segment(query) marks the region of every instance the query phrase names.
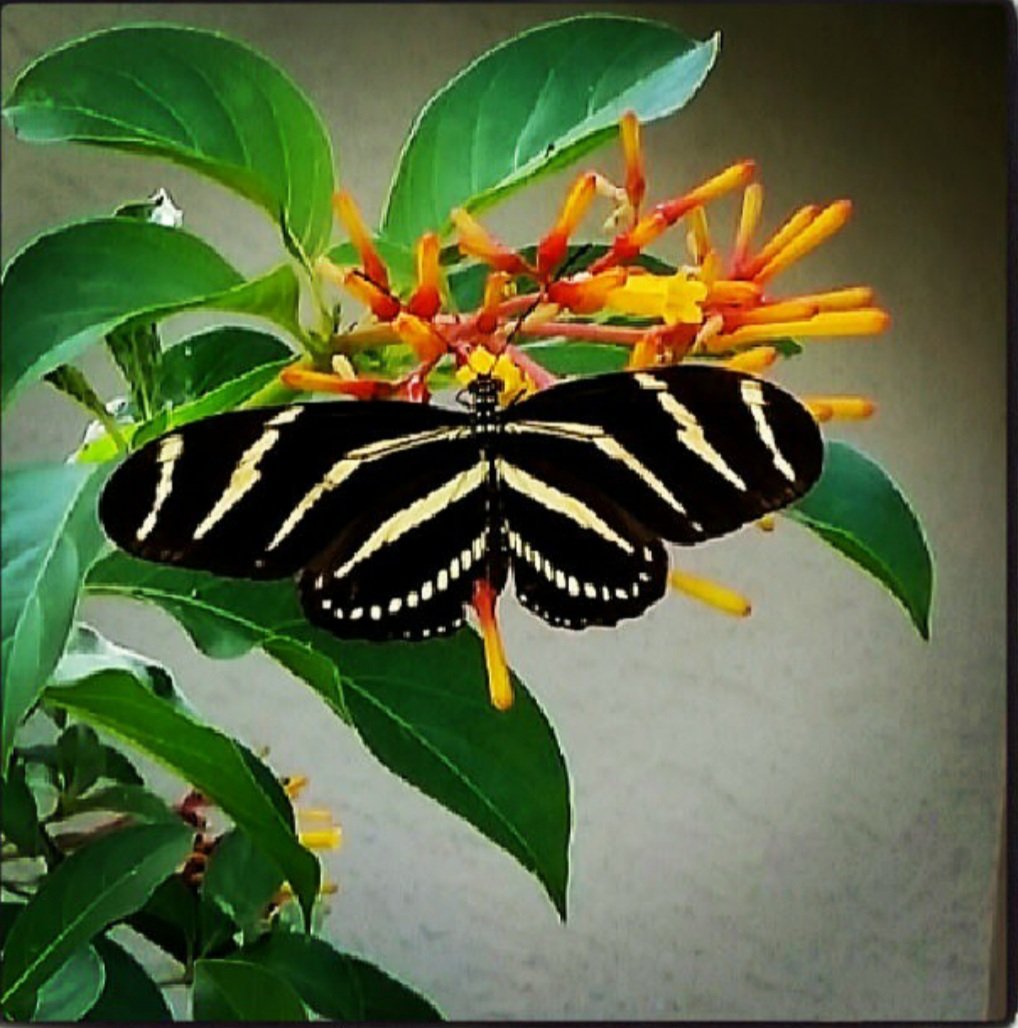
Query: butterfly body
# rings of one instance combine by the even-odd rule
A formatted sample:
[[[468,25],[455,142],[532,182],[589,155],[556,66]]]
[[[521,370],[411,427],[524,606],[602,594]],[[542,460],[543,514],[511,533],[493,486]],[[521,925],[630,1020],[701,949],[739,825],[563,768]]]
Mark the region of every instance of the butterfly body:
[[[639,615],[666,592],[668,563],[662,539],[688,545],[722,534],[802,496],[819,475],[823,449],[813,418],[790,394],[748,375],[713,367],[688,365],[568,381],[503,410],[498,404],[498,381],[481,376],[468,389],[466,411],[399,402],[314,404],[233,412],[181,427],[140,449],[114,474],[101,499],[100,518],[115,543],[142,558],[251,579],[295,576],[308,619],[342,637],[415,640],[448,633],[461,626],[478,580],[501,591],[511,576],[520,603],[552,625],[571,628],[610,624]]]

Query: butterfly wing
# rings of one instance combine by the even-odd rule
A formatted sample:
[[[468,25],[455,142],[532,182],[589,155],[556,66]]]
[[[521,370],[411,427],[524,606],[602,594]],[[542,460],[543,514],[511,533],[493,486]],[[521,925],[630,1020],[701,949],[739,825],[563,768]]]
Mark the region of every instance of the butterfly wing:
[[[803,495],[820,475],[823,443],[813,417],[794,397],[771,384],[741,373],[707,366],[685,365],[632,373],[622,373],[562,383],[520,404],[506,413],[500,481],[508,524],[513,576],[520,602],[551,623],[577,628],[637,616],[665,593],[668,560],[660,538],[688,545],[726,533]]]
[[[542,392],[507,412],[507,445],[525,467],[530,454],[568,469],[622,504],[642,524],[662,538],[682,544],[692,544],[727,533],[802,496],[819,477],[823,451],[819,429],[807,409],[788,392],[748,374],[702,365],[682,365],[637,372],[626,372],[567,382]]]
[[[520,461],[504,455],[498,463],[500,495],[516,593],[522,605],[552,625],[577,629],[593,625],[610,626],[624,618],[637,617],[665,593],[668,565],[662,543],[623,507],[591,481],[572,473],[564,466],[530,451]]]
[[[100,499],[100,518],[110,538],[126,551],[146,559],[244,578],[283,578],[308,564],[352,521],[384,504],[395,483],[413,481],[420,470],[440,460],[446,444],[463,441],[468,433],[465,414],[412,404],[340,402],[232,412],[183,426],[137,450],[112,476]]]
[[[463,624],[465,609],[472,599],[474,579],[485,577],[498,589],[505,581],[505,568],[491,537],[489,466],[472,439],[456,439],[443,445],[440,459],[423,465],[342,529],[331,545],[300,572],[299,585],[303,607],[310,620],[340,637],[380,640],[397,639],[419,640],[453,631]]]

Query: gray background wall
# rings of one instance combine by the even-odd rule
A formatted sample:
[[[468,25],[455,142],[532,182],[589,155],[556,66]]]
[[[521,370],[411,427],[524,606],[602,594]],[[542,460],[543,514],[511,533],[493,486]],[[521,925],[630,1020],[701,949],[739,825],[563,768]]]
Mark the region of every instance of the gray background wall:
[[[569,924],[561,925],[535,883],[499,850],[381,768],[307,690],[260,656],[222,664],[200,659],[168,618],[136,606],[91,602],[86,612],[108,635],[169,662],[198,709],[255,745],[268,745],[277,770],[311,774],[310,801],[335,809],[345,829],[346,847],[326,860],[341,887],[327,925],[331,936],[417,985],[454,1018],[978,1018],[985,1009],[1002,786],[1005,683],[1005,133],[1003,8],[970,5],[626,5],[702,38],[720,27],[724,41],[718,66],[685,113],[646,129],[651,197],[660,200],[743,155],[758,159],[766,189],[765,228],[805,201],[853,197],[857,213],[844,233],[778,279],[783,292],[871,282],[895,321],[879,340],[814,342],[779,378],[794,389],[869,393],[881,404],[873,422],[831,429],[887,466],[923,517],[938,564],[932,642],[921,642],[891,598],[804,530],[785,521],[771,537],[752,530],[682,555],[682,565],[731,583],[754,598],[754,616],[737,622],[675,596],[617,631],[558,632],[503,604],[509,655],[554,722],[572,774],[575,811]],[[425,98],[468,60],[519,29],[597,5],[20,5],[3,9],[3,85],[43,49],[89,30],[133,20],[168,20],[220,29],[252,44],[287,68],[320,108],[336,141],[343,181],[376,216],[403,133]],[[247,205],[186,172],[158,163],[81,148],[22,146],[3,130],[3,257],[45,228],[169,186],[189,224],[248,273],[268,268],[278,253],[272,227]],[[84,419],[39,386],[23,396],[4,424],[4,461],[60,457],[79,439]],[[516,242],[532,239],[554,211],[569,173],[493,212],[489,222]],[[84,364],[111,391],[115,378],[97,354]],[[618,171],[614,149],[595,155],[597,166]],[[195,324],[181,318],[171,339]]]

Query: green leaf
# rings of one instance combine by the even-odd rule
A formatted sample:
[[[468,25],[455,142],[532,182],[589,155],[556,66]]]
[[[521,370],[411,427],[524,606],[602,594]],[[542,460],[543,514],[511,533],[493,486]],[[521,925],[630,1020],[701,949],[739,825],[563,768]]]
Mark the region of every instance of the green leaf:
[[[471,631],[461,631],[450,638],[419,643],[376,644],[346,641],[340,646],[344,693],[353,722],[369,749],[383,764],[474,826],[512,855],[543,884],[561,917],[565,919],[570,823],[569,788],[566,766],[552,728],[529,692],[514,676],[515,703],[509,711],[499,712],[490,705],[480,641]]]
[[[0,769],[5,769],[17,726],[32,707],[49,674],[55,669],[73,620],[82,577],[91,562],[106,544],[96,516],[97,495],[105,478],[105,470],[69,464],[19,466],[3,473],[0,591],[2,613],[2,659],[3,723]]]
[[[551,340],[546,342],[528,344],[523,348],[525,353],[546,369],[556,375],[580,375],[597,374],[618,371],[626,368],[631,352],[630,347],[568,340]]]
[[[164,352],[159,379],[161,396],[174,407],[199,398],[236,380],[251,371],[292,358],[290,350],[279,338],[264,332],[240,326],[224,326],[211,329],[184,339]]]
[[[492,205],[536,177],[567,166],[616,134],[618,120],[626,110],[634,110],[642,122],[654,121],[682,107],[695,92],[714,63],[719,38],[697,43],[662,23],[598,13],[537,26],[485,53],[434,95],[418,116],[401,153],[383,216],[382,232],[389,240],[409,246],[424,230],[445,230],[451,208],[459,205],[475,211]]]
[[[177,691],[173,677],[167,668],[154,660],[111,642],[89,625],[80,622],[75,624],[64,653],[50,679],[52,684],[72,683],[99,671],[113,669],[126,670],[156,695],[173,703],[186,706],[183,696]],[[108,747],[104,752],[104,765],[101,773],[105,773],[109,752]]]
[[[177,822],[180,818],[166,803],[162,798],[142,786],[119,784],[98,789],[65,805],[65,810],[69,815],[92,811],[108,811],[131,815],[135,820],[151,823]]]
[[[3,1008],[14,1018],[25,1018],[31,1014],[35,990],[55,972],[73,952],[108,925],[141,907],[156,885],[168,876],[184,857],[190,845],[191,834],[183,824],[130,827],[89,844],[71,854],[43,880],[38,891],[19,914],[9,930],[0,977]]]
[[[180,310],[212,305],[215,298],[243,284],[241,276],[210,246],[187,232],[129,219],[112,217],[74,224],[48,232],[27,245],[10,261],[3,275],[4,304],[2,314],[2,396],[4,405],[25,385],[73,358],[118,326],[136,318],[151,321]]]
[[[133,406],[140,418],[149,418],[158,407],[159,399],[157,382],[161,358],[161,340],[156,326],[149,323],[135,322],[115,329],[105,336],[107,348],[128,385]]]
[[[317,691],[335,712],[352,720],[374,754],[401,776],[477,827],[535,873],[548,890],[558,910],[564,914],[569,826],[568,785],[565,766],[551,728],[525,689],[517,684],[518,700],[511,712],[500,714],[489,705],[479,641],[470,631],[447,640],[413,644],[393,643],[382,646],[343,641],[305,622],[292,582],[259,582],[225,579],[202,573],[147,563],[116,553],[94,566],[86,587],[90,594],[129,597],[153,602],[177,619],[202,651],[212,657],[238,657],[258,645]]]
[[[198,930],[198,899],[193,890],[186,885],[180,875],[176,874],[165,879],[153,892],[146,904],[127,919],[128,925],[182,964],[189,964],[195,955]]]
[[[33,1021],[58,1021],[71,1022],[79,1020],[92,1008],[102,991],[105,983],[105,968],[96,950],[89,944],[75,950],[67,960],[39,989]]]
[[[101,1023],[118,1022],[146,1023],[172,1021],[172,1015],[158,987],[139,962],[120,945],[107,937],[99,937],[92,942],[105,968],[105,982],[101,995],[82,1020]]]
[[[158,697],[126,671],[101,671],[76,683],[47,688],[45,700],[131,742],[173,770],[214,801],[239,826],[245,829],[279,868],[299,898],[308,918],[318,889],[320,869],[316,858],[299,844],[294,830],[292,809],[276,779],[241,744],[202,723],[182,709]]]
[[[441,1014],[428,1000],[372,964],[360,958],[337,950],[324,939],[284,932],[274,932],[241,952],[244,959],[268,969],[290,983],[310,1009],[326,1020],[363,1022],[384,1021],[429,1022],[442,1020]]]
[[[307,682],[343,720],[348,720],[334,658],[338,639],[306,623],[292,581],[260,582],[227,579],[200,572],[158,565],[116,553],[96,564],[85,588],[92,594],[136,599],[156,604],[176,619],[203,653],[214,658],[236,658],[258,646],[298,677]]]
[[[195,962],[193,1001],[193,1018],[197,1021],[244,1021],[279,1022],[307,1020],[307,1015],[299,996],[286,980],[254,964],[240,960],[210,960],[202,959]]]
[[[320,117],[297,86],[271,62],[247,47],[217,34],[178,26],[152,25],[112,29],[86,37],[42,56],[20,75],[6,101],[4,113],[19,138],[33,142],[78,141],[166,158],[207,175],[263,207],[313,257],[327,245],[331,224],[330,197],[334,187],[331,146]]]
[[[902,603],[922,637],[929,639],[929,620],[933,589],[933,562],[923,531],[915,514],[897,486],[882,468],[869,457],[845,443],[827,441],[822,477],[809,493],[784,513],[806,526],[835,548],[874,576]]]
[[[7,776],[2,783],[3,801],[0,807],[0,823],[4,837],[15,845],[22,855],[40,855],[45,851],[35,802],[26,780],[24,762],[15,759],[10,765]]]
[[[204,897],[215,903],[241,928],[256,922],[264,917],[268,904],[283,883],[277,869],[252,842],[248,834],[235,829],[222,836],[217,842],[202,880],[201,890]]]
[[[97,735],[91,727],[81,724],[71,724],[63,731],[57,741],[58,767],[62,782],[65,802],[72,802],[96,782],[104,769],[105,759]]]

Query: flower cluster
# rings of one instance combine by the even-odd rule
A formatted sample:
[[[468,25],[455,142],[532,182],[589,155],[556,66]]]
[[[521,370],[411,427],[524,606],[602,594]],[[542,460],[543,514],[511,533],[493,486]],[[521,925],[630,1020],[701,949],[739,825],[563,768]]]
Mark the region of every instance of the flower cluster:
[[[888,326],[889,314],[874,304],[872,289],[858,285],[786,297],[771,293],[776,276],[836,233],[851,216],[849,200],[801,206],[764,241],[756,243],[764,195],[752,160],[739,161],[686,192],[645,209],[646,177],[638,119],[630,111],[619,121],[625,172],[621,185],[592,170],[581,174],[568,190],[557,217],[532,252],[516,250],[493,235],[465,208],[449,213],[460,254],[488,267],[482,301],[472,311],[452,311],[438,234],[428,232],[416,242],[416,281],[403,298],[391,287],[390,274],[350,194],[341,191],[334,198],[335,211],[360,259],[355,266],[340,266],[323,257],[317,266],[321,278],[345,289],[368,309],[363,321],[333,338],[333,367],[326,372],[296,364],[282,373],[284,383],[296,389],[328,391],[363,398],[397,397],[424,402],[429,399],[428,380],[444,357],[451,359],[461,385],[482,374],[502,381],[502,403],[554,383],[556,377],[529,355],[523,340],[562,339],[627,346],[632,369],[695,359],[760,374],[776,361],[788,339],[877,334]],[[485,637],[493,702],[502,707],[512,702],[490,597],[481,596],[474,604]],[[746,615],[751,605],[736,592],[676,569],[670,578],[674,588],[731,614]],[[363,351],[402,342],[413,353],[416,366],[396,378],[358,374],[353,363]],[[723,255],[709,231],[707,206],[741,189],[741,208],[732,248]],[[820,395],[801,398],[817,419],[869,417],[873,402],[859,396]],[[571,244],[581,223],[598,200],[610,204],[605,227],[612,239],[601,246]],[[684,227],[688,261],[670,268],[645,251],[676,226]],[[774,522],[768,517],[759,526],[769,530]]]

